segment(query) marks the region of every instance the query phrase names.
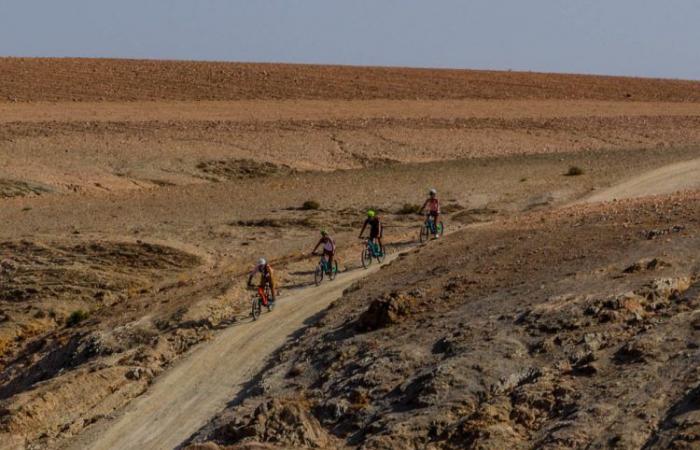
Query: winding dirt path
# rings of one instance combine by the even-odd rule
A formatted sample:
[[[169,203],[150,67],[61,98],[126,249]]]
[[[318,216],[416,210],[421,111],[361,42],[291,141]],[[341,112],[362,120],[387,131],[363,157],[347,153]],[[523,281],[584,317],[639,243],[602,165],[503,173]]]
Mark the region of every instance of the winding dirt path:
[[[212,341],[197,348],[156,381],[147,393],[132,402],[120,416],[113,420],[87,430],[82,436],[65,448],[72,449],[89,448],[93,450],[165,449],[169,450],[177,447],[190,437],[226,406],[263,367],[266,359],[294,333],[304,326],[306,321],[342,295],[343,290],[356,281],[378,270],[380,266],[375,264],[368,270],[355,270],[343,273],[333,282],[325,282],[319,287],[306,288],[279,300],[277,307],[272,313],[264,313],[257,322],[243,322],[239,325],[230,327],[216,335]],[[395,258],[388,256],[385,265]]]
[[[304,326],[306,321],[342,295],[343,290],[356,281],[378,270],[380,266],[375,265],[368,270],[356,270],[344,273],[334,282],[325,282],[322,286],[303,289],[281,300],[273,313],[264,315],[256,322],[246,322],[219,332],[210,343],[200,346],[157,380],[147,393],[137,399],[117,418],[89,429],[67,448],[72,449],[171,449],[176,448],[207,423],[244,389],[246,384],[262,369],[267,358],[295,332]],[[582,201],[593,202],[670,193],[685,189],[700,188],[700,158],[662,167],[590,196]]]
[[[668,194],[683,190],[700,189],[700,159],[695,159],[661,167],[628,180],[590,196],[582,201],[589,203],[611,201],[615,199],[621,199]]]

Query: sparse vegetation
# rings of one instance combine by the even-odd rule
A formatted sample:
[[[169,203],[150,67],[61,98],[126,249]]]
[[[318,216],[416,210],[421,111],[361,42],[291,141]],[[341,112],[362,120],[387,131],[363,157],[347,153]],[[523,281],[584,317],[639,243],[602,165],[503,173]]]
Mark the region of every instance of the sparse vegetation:
[[[450,202],[442,207],[442,213],[445,214],[450,214],[455,212],[462,211],[467,208],[457,202]]]
[[[89,313],[87,311],[80,309],[74,311],[70,314],[66,320],[66,326],[71,327],[75,326],[85,320],[89,317]]]
[[[415,204],[405,203],[397,212],[397,214],[406,215],[415,214],[419,213],[420,209],[420,205]]]
[[[320,204],[318,201],[312,200],[306,200],[302,205],[301,210],[317,210],[320,208]]]
[[[579,176],[584,174],[584,170],[581,168],[577,166],[571,166],[566,173],[565,176]]]
[[[268,162],[262,162],[249,159],[222,159],[220,160],[209,160],[200,162],[196,166],[197,169],[206,174],[214,177],[212,181],[221,179],[226,180],[253,178],[260,178],[278,174],[288,174],[294,171],[290,167],[282,165],[278,165]]]

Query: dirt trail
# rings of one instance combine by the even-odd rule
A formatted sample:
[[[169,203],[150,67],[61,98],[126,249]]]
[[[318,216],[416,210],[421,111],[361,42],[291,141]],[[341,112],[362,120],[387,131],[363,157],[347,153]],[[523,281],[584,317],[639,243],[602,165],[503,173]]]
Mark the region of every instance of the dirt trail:
[[[265,314],[256,322],[243,322],[220,333],[209,343],[199,347],[154,383],[147,393],[133,402],[122,415],[115,420],[89,430],[79,439],[65,448],[74,449],[172,449],[181,444],[219,412],[244,389],[246,384],[262,369],[266,359],[311,317],[342,295],[343,290],[356,281],[378,270],[380,266],[375,264],[368,270],[355,270],[343,273],[334,282],[325,282],[319,287],[306,288],[281,299],[274,313]],[[388,256],[386,263],[390,262],[393,258]]]
[[[695,159],[661,167],[628,180],[586,198],[582,201],[587,203],[611,201],[615,199],[621,199],[668,194],[683,190],[687,190],[700,188],[700,159]]]
[[[245,322],[222,331],[209,344],[201,346],[157,381],[146,394],[132,403],[123,414],[113,421],[95,426],[68,448],[114,449],[172,449],[181,444],[225,407],[227,402],[236,397],[255,374],[261,370],[268,356],[281,346],[293,333],[303,327],[306,320],[341,296],[343,290],[354,282],[377,270],[379,266],[374,266],[370,271],[358,270],[345,273],[335,282],[301,290],[283,299],[273,314],[266,314],[256,323]],[[615,198],[626,198],[667,193],[700,186],[700,158],[662,167],[634,178],[587,198],[585,202],[609,201]]]

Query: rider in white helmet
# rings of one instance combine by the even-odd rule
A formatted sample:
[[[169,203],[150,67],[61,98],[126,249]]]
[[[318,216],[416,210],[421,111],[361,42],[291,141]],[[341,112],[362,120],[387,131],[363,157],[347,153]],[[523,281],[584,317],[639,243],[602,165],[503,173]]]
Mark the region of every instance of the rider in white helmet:
[[[272,267],[268,264],[266,258],[260,258],[257,265],[253,269],[250,273],[248,280],[248,286],[253,286],[252,281],[253,277],[257,274],[261,274],[260,281],[258,286],[264,289],[266,284],[269,284],[270,288],[271,296],[271,302],[274,302],[276,298],[276,288],[274,279],[274,275]]]
[[[435,225],[439,223],[440,208],[440,204],[437,195],[437,190],[432,187],[429,191],[429,197],[424,203],[419,213],[422,214],[427,208],[428,212],[428,217],[432,217]],[[435,237],[438,237],[437,233]]]

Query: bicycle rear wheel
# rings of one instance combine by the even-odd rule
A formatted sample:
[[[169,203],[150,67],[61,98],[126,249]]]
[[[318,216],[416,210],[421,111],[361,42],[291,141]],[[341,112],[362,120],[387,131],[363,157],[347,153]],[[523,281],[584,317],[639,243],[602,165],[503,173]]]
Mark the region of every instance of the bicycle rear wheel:
[[[445,230],[444,223],[441,221],[440,221],[437,228],[437,235],[441,236],[444,235]]]
[[[338,268],[338,264],[337,260],[334,260],[332,269],[329,274],[329,278],[330,280],[334,280],[335,279],[337,275],[339,270]]]
[[[319,286],[323,280],[323,276],[324,276],[323,272],[323,268],[321,264],[318,264],[314,272],[314,281],[317,286]]]
[[[383,263],[385,259],[385,250],[383,247],[379,248],[378,246],[379,251],[375,255],[376,258],[379,264]]]
[[[362,264],[364,268],[368,268],[371,265],[372,261],[372,254],[369,250],[368,248],[365,248],[362,253]]]
[[[262,304],[261,300],[257,297],[252,300],[252,304],[251,313],[253,320],[257,320],[259,317],[261,313],[261,304]]]

